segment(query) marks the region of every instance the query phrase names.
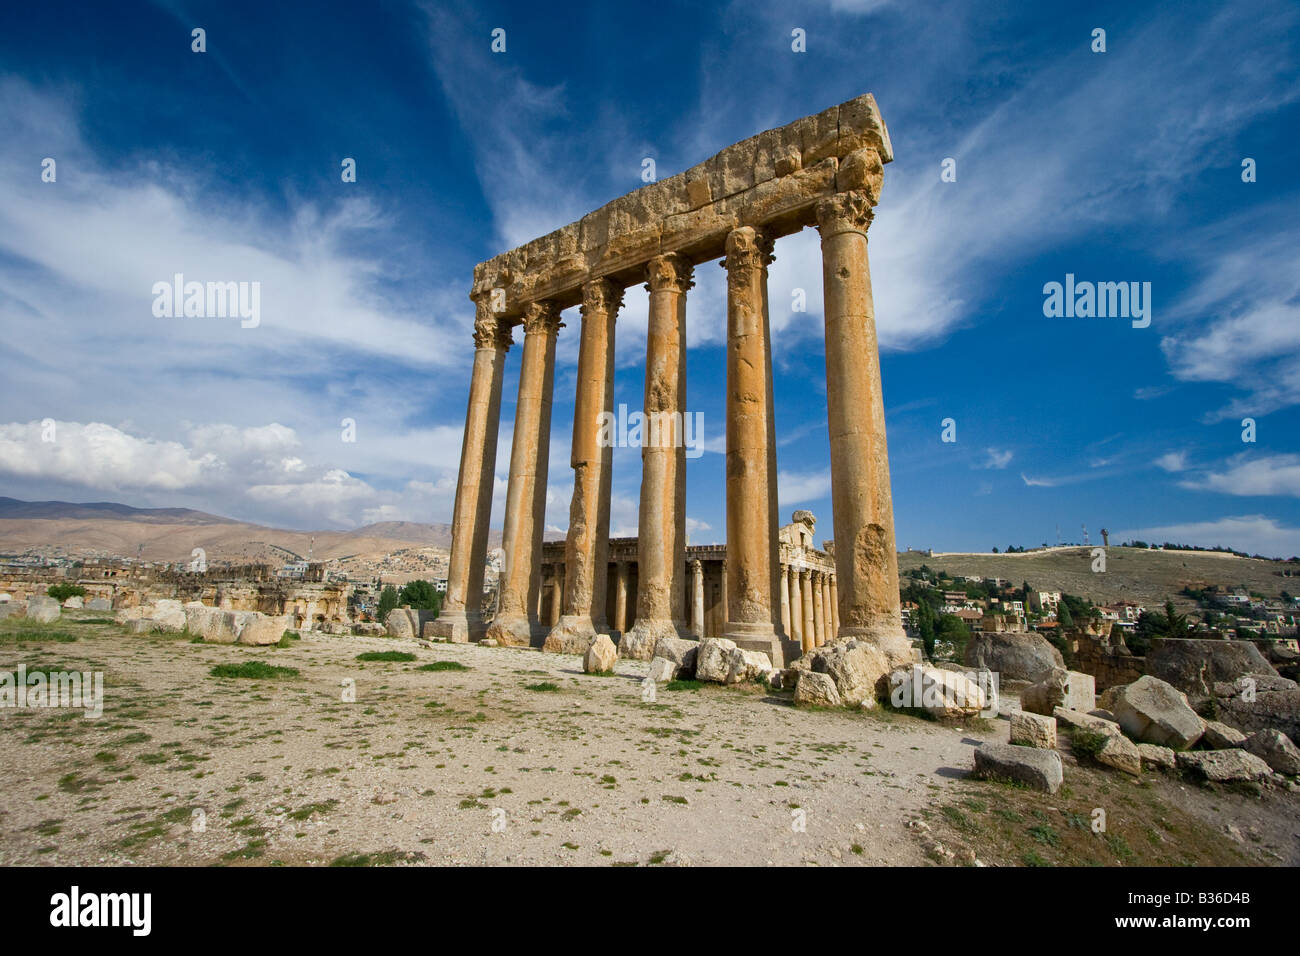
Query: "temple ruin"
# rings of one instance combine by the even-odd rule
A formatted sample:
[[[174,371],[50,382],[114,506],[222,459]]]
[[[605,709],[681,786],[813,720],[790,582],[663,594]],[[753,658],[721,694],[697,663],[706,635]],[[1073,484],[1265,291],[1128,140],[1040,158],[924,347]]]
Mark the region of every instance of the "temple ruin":
[[[624,597],[635,606],[619,642],[620,655],[648,659],[662,636],[700,636],[714,630],[782,666],[806,650],[821,608],[823,637],[895,637],[903,635],[880,373],[866,239],[892,148],[873,97],[869,94],[738,143],[682,173],[644,186],[556,231],[477,265],[470,297],[476,305],[475,352],[455,507],[446,604],[432,632],[455,642],[491,638],[498,643],[580,651],[596,634],[612,630],[607,611],[611,548],[608,526],[612,448],[600,441],[602,415],[612,412],[615,326],[625,287],[644,281],[649,292],[644,414],[679,421],[686,410],[685,323],[694,267],[720,257],[727,274],[726,485],[727,538],[723,608],[710,626],[698,602],[706,555],[687,552],[685,528],[685,446],[671,438],[643,446],[635,590]],[[834,534],[834,574],[798,576],[797,589],[780,557],[767,272],[775,240],[809,226],[819,229],[823,259],[827,391]],[[551,607],[543,618],[543,529],[556,343],[562,310],[580,305],[581,319],[572,455],[574,486],[562,573],[551,572]],[[489,625],[481,607],[504,366],[517,324],[524,332],[505,514],[499,605]]]

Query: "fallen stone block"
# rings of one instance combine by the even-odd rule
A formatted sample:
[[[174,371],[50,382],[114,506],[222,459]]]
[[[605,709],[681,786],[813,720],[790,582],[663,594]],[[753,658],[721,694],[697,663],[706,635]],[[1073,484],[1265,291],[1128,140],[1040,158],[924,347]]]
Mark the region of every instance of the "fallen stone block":
[[[654,657],[668,659],[677,666],[676,678],[685,679],[692,677],[695,673],[699,642],[675,637],[664,636],[660,638],[656,645]]]
[[[1089,714],[1068,710],[1058,706],[1052,713],[1059,725],[1064,725],[1072,729],[1080,729],[1107,734],[1118,734],[1122,733],[1120,725],[1116,722]]]
[[[585,673],[605,673],[612,672],[618,657],[618,651],[608,634],[599,634],[589,646],[583,656],[583,668]]]
[[[1217,721],[1210,720],[1205,722],[1205,731],[1201,741],[1208,749],[1215,750],[1242,747],[1248,736],[1237,729]]]
[[[292,627],[292,615],[270,616],[259,614],[245,623],[239,634],[238,643],[253,646],[267,646],[279,643],[285,632]]]
[[[1242,749],[1178,752],[1176,758],[1178,767],[1210,782],[1249,782],[1263,780],[1271,775],[1271,768],[1264,760]]]
[[[1085,712],[1092,711],[1096,706],[1095,679],[1093,675],[1071,670],[1067,672],[1067,680],[1064,705],[1067,709]]]
[[[890,702],[894,707],[922,709],[934,716],[944,718],[959,718],[977,715],[984,709],[986,701],[983,690],[974,682],[960,673],[918,664],[907,668],[900,668],[889,674]]]
[[[678,673],[679,665],[667,658],[656,656],[651,662],[647,677],[657,683],[664,683],[676,679]]]
[[[976,778],[1018,782],[1038,791],[1055,794],[1063,781],[1063,766],[1059,755],[1056,751],[994,743],[985,743],[974,749],[975,773]]]
[[[1057,745],[1057,727],[1055,718],[1024,711],[1011,714],[1010,722],[1010,743],[1043,749],[1055,749]]]
[[[1122,734],[1110,734],[1105,736],[1105,742],[1093,757],[1097,762],[1110,767],[1136,776],[1140,775],[1142,767],[1142,757],[1137,745]]]
[[[1137,681],[1119,688],[1113,697],[1112,710],[1125,734],[1138,741],[1168,746],[1175,750],[1186,749],[1198,741],[1204,733],[1204,722],[1190,707],[1184,694],[1166,682],[1150,676],[1144,676]]]
[[[1276,730],[1268,729],[1255,732],[1243,742],[1243,749],[1248,752],[1263,759],[1272,769],[1278,773],[1290,776],[1300,775],[1300,749],[1284,734]]]
[[[1052,715],[1055,709],[1066,705],[1069,674],[1064,668],[1052,668],[1037,682],[1024,689],[1020,695],[1021,709],[1027,711],[1046,716]]]
[[[840,707],[842,703],[834,682],[829,676],[818,672],[800,672],[794,691],[794,706]]]
[[[1176,768],[1176,754],[1172,749],[1153,744],[1139,743],[1137,746],[1141,759],[1144,768],[1171,771]]]
[[[706,638],[699,642],[696,659],[696,680],[725,683],[731,667],[731,652],[737,649],[733,641],[723,638]]]

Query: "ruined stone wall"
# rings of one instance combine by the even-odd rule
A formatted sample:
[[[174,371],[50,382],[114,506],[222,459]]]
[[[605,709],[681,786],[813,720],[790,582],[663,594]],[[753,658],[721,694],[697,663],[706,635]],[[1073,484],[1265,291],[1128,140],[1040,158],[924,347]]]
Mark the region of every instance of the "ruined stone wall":
[[[1073,669],[1093,676],[1098,692],[1110,687],[1134,682],[1145,674],[1145,658],[1133,654],[1122,641],[1112,642],[1109,637],[1077,632],[1071,639],[1074,655]]]

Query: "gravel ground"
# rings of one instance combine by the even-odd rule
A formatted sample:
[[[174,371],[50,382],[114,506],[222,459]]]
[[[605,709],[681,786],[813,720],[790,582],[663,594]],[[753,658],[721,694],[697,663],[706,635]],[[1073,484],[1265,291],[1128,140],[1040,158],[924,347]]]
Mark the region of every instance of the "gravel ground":
[[[641,699],[645,663],[620,660],[615,676],[583,675],[579,658],[524,650],[308,634],[284,649],[213,646],[157,636],[128,636],[112,625],[64,623],[76,642],[0,644],[0,669],[18,664],[105,671],[105,715],[93,720],[68,710],[0,709],[0,765],[6,784],[0,797],[0,865],[325,864],[332,862],[454,864],[919,865],[930,861],[916,831],[906,826],[934,804],[965,792],[975,743],[1007,738],[1006,720],[954,728],[898,714],[794,710],[785,696],[759,687],[658,690],[655,701]],[[208,673],[216,665],[251,661],[300,669],[300,677],[282,680],[217,678]],[[413,662],[358,662],[357,654],[398,650],[416,655]],[[456,662],[468,670],[419,670],[433,662]],[[1225,818],[1221,799],[1212,811],[1220,825]]]

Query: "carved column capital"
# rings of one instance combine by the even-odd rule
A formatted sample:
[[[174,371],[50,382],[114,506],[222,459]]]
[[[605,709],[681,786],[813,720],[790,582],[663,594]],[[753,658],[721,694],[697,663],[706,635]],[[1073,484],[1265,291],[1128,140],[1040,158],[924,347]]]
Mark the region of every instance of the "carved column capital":
[[[652,258],[646,265],[647,291],[655,292],[664,291],[683,293],[693,287],[693,265],[678,253],[671,253]]]
[[[582,303],[580,307],[581,314],[584,318],[593,313],[597,313],[616,316],[623,304],[624,290],[607,278],[600,278],[589,281],[582,286]]]
[[[744,282],[748,280],[755,270],[765,270],[775,259],[773,254],[774,240],[760,230],[748,226],[744,226],[733,230],[728,234],[725,244],[725,255],[718,265],[727,270],[729,278]]]
[[[873,209],[869,194],[863,191],[854,190],[839,193],[821,200],[816,204],[817,227],[823,238],[845,232],[857,232],[865,234],[873,219]]]
[[[476,348],[485,348],[508,349],[513,343],[511,324],[492,311],[488,295],[475,299],[476,307],[476,315],[473,335]]]
[[[528,304],[525,309],[523,323],[526,335],[541,333],[554,336],[563,325],[560,319],[560,310],[553,300],[540,300]]]

